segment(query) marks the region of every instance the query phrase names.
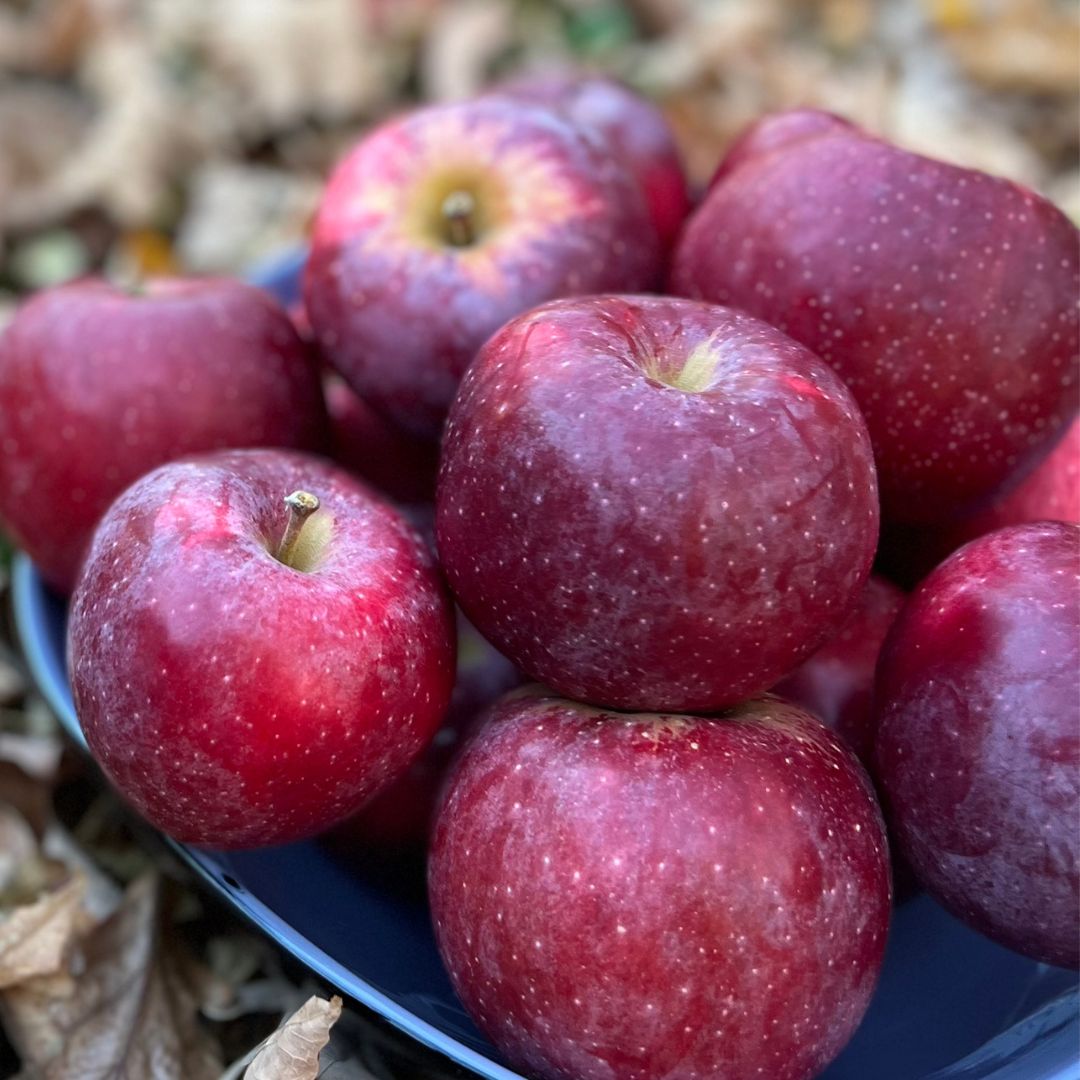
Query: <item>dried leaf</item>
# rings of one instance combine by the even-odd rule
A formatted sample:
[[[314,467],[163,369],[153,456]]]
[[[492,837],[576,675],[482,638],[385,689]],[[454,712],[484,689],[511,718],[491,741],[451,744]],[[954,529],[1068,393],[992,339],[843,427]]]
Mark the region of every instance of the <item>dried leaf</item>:
[[[383,101],[390,79],[387,49],[373,47],[360,3],[355,0],[250,0],[203,0],[202,5],[189,5],[203,16],[191,26],[212,75],[230,97],[230,114],[252,134],[290,126],[312,115],[331,119],[354,115]]]
[[[445,5],[438,11],[421,60],[421,80],[425,97],[435,101],[460,99],[475,93],[488,82],[492,63],[512,42],[512,13],[508,5],[492,0],[464,0],[458,3]]]
[[[42,835],[53,816],[51,796],[57,777],[62,754],[62,747],[58,738],[52,735],[38,736],[0,733],[0,804],[5,804],[17,810],[38,836]]]
[[[85,890],[85,879],[76,874],[59,888],[40,897],[36,901],[17,908],[0,923],[0,989],[9,988],[39,976],[51,975],[59,971],[80,921],[80,907]]]
[[[0,907],[4,904],[10,891],[20,891],[20,885],[25,869],[38,855],[37,837],[25,818],[15,808],[0,803]]]
[[[334,995],[329,1002],[314,995],[291,1016],[270,1036],[244,1073],[244,1080],[315,1080],[319,1072],[319,1054],[329,1041],[331,1028],[341,1015],[342,999]]]
[[[41,850],[50,862],[61,864],[71,871],[82,875],[86,882],[86,889],[83,899],[83,908],[94,924],[102,922],[114,913],[122,898],[121,889],[75,841],[67,830],[61,824],[53,823],[46,830],[41,845]]]
[[[166,946],[162,930],[160,883],[155,876],[145,876],[130,885],[121,908],[108,921],[80,942],[70,968],[77,978],[66,987],[56,979],[29,980],[4,992],[0,1000],[8,1034],[28,1069],[37,1069],[44,1080],[85,1080],[95,1076],[112,1080],[215,1080],[222,1069],[216,1049],[197,1021],[198,999],[187,972]]]
[[[0,734],[0,761],[13,763],[31,777],[50,786],[56,781],[64,746],[57,737],[30,736],[4,732]],[[0,785],[0,799],[6,796],[4,788]]]

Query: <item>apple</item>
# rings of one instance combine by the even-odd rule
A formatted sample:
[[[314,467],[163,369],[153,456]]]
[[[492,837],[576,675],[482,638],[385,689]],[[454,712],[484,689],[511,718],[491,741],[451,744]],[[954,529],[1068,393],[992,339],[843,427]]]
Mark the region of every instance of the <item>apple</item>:
[[[282,450],[247,450],[196,456],[161,467],[136,482],[110,507],[97,531],[70,608],[68,650],[74,704],[92,753],[121,794],[156,826],[182,842],[227,849],[283,843],[313,835],[347,817],[401,775],[435,735],[445,713],[454,681],[454,616],[428,548],[400,515],[347,473],[316,457]]]
[[[854,124],[835,114],[815,108],[794,108],[770,115],[764,121],[752,124],[741,133],[727,149],[708,184],[710,189],[730,173],[745,160],[787,149],[798,142],[827,133],[858,131]]]
[[[1015,487],[997,495],[978,512],[940,526],[891,526],[883,532],[880,554],[883,566],[892,577],[903,582],[916,583],[946,557],[965,543],[985,534],[1010,525],[1046,520],[1080,522],[1080,420],[1074,420],[1062,438],[1028,476]]]
[[[95,525],[113,499],[137,477],[164,462],[199,450],[266,445],[318,450],[324,445],[326,421],[317,368],[280,305],[263,291],[230,279],[151,279],[137,294],[90,278],[43,291],[22,304],[0,339],[0,517],[13,540],[27,552],[49,584],[62,593],[70,592]]]
[[[745,314],[694,301],[642,296],[606,296],[555,301],[512,320],[488,341],[465,377],[447,426],[437,494],[436,535],[443,568],[460,605],[482,634],[526,674],[569,697],[618,708],[687,711],[717,710],[770,687],[840,627],[868,574],[877,538],[878,506],[871,449],[863,421],[842,382],[810,352],[771,327]]]
[[[487,642],[459,612],[457,622],[457,677],[446,718],[431,743],[403,776],[335,830],[330,837],[336,849],[343,854],[365,858],[372,846],[399,849],[424,847],[428,841],[434,811],[447,768],[462,744],[483,721],[486,709],[505,692],[521,684],[521,675],[513,665]]]
[[[531,689],[504,697],[453,767],[437,819],[429,863],[429,893],[437,943],[457,994],[475,1021],[514,1066],[542,1080],[622,1080],[748,1078],[787,1080],[816,1076],[844,1047],[866,1010],[880,969],[890,910],[888,859],[880,812],[863,768],[836,736],[799,708],[772,697],[748,701],[716,717],[610,713]]]
[[[884,639],[904,600],[904,592],[888,581],[873,574],[868,580],[861,595],[843,627],[811,656],[773,687],[773,692],[803,706],[841,736],[867,767],[871,766],[874,741],[872,698],[876,662]]]
[[[550,110],[498,96],[475,101],[426,107],[387,122],[363,139],[333,173],[318,213],[304,281],[305,306],[324,356],[368,403],[400,427],[423,438],[437,439],[460,377],[485,339],[510,317],[555,296],[652,287],[661,273],[661,248],[641,191],[624,165],[599,143]]]
[[[885,642],[876,679],[877,771],[893,833],[923,886],[951,912],[996,941],[1040,961],[1075,968],[1080,964],[1080,836],[1076,827],[1080,809],[1080,604],[1080,526],[1050,522],[1009,527],[972,541],[939,566],[910,597]]]
[[[904,151],[830,115],[802,111],[765,118],[737,144],[704,201],[687,224],[673,259],[672,292],[743,308],[775,325],[817,353],[843,376],[866,418],[875,449],[884,517],[888,520],[931,524],[964,513],[1044,453],[1075,413],[1080,353],[1080,251],[1076,227],[1048,201],[1014,183]]]
[[[438,464],[438,445],[409,435],[393,425],[370,406],[336,374],[326,374],[323,385],[330,424],[332,455],[336,461],[386,494],[396,502],[408,504],[433,502]]]
[[[671,131],[662,113],[654,104],[624,85],[610,78],[593,75],[551,73],[519,77],[498,85],[494,92],[558,110],[577,126],[592,131],[623,160],[644,193],[652,221],[664,251],[670,250],[690,210],[689,190],[680,155]]]

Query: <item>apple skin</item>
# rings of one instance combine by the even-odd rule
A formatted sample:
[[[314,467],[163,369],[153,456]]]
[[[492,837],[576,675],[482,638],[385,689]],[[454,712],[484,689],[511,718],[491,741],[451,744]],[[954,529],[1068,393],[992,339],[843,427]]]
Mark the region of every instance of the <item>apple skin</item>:
[[[869,573],[877,538],[878,508],[871,449],[862,418],[841,381],[809,352],[760,320],[712,305],[670,298],[609,296],[556,301],[509,322],[486,344],[464,380],[447,426],[437,494],[436,533],[442,566],[461,607],[485,637],[530,677],[569,697],[617,708],[682,711],[714,711],[772,686],[841,625]],[[683,376],[701,383],[693,393],[670,384]]]
[[[406,504],[429,503],[434,500],[438,460],[438,445],[411,436],[397,428],[372,408],[337,375],[326,374],[323,387],[330,424],[333,458],[351,472],[365,480],[397,502]]]
[[[348,474],[323,460],[294,452],[253,449],[198,456],[161,467],[133,484],[109,509],[98,530],[73,598],[69,626],[69,669],[77,714],[93,754],[115,786],[153,824],[180,841],[220,848],[242,848],[289,842],[315,834],[352,814],[400,775],[431,740],[444,717],[454,680],[454,616],[429,550],[397,512]],[[312,491],[323,504],[303,529],[326,544],[309,573],[287,566],[271,555],[285,527],[284,495],[296,489]]]
[[[1080,852],[1076,823],[1080,807],[1080,688],[1080,616],[1076,599],[1080,564],[1080,527],[1061,523],[1037,523],[1003,529],[970,542],[938,567],[910,597],[888,636],[876,674],[877,772],[893,834],[924,888],[958,917],[998,942],[1035,959],[1072,968],[1078,967]]]
[[[70,592],[95,525],[113,499],[135,479],[160,464],[194,452],[230,447],[271,446],[318,450],[324,446],[326,419],[316,366],[281,306],[263,291],[230,279],[153,279],[135,296],[98,279],[86,279],[42,291],[21,305],[0,341],[0,518],[12,538],[28,554],[49,584],[60,593]]]
[[[663,272],[660,246],[642,194],[632,176],[603,146],[550,110],[496,96],[469,102],[431,106],[388,121],[365,138],[334,171],[318,212],[304,282],[305,306],[324,356],[369,404],[406,431],[424,438],[437,439],[460,377],[484,340],[511,316],[556,296],[652,288]],[[482,225],[472,245],[455,247],[444,233],[443,199],[458,191],[474,198]]]
[[[485,710],[499,697],[522,682],[522,676],[513,665],[487,642],[459,613],[457,621],[457,677],[446,718],[431,743],[403,776],[335,830],[331,838],[338,851],[363,858],[372,846],[401,849],[426,847],[438,796],[448,767],[463,743],[485,718]]]
[[[765,121],[752,124],[736,138],[726,151],[708,184],[710,189],[745,160],[788,149],[800,141],[814,138],[826,133],[855,132],[859,130],[854,124],[835,114],[815,108],[796,108],[770,115]]]
[[[809,658],[775,685],[772,692],[801,705],[837,733],[854,751],[865,766],[871,767],[874,742],[872,697],[876,663],[887,632],[904,602],[904,593],[889,581],[872,574],[843,627]]]
[[[507,695],[463,752],[451,773],[436,824],[429,864],[429,893],[438,946],[457,993],[471,1015],[513,1065],[543,1080],[652,1080],[656,1077],[793,1080],[817,1075],[848,1041],[867,1007],[880,969],[890,910],[888,859],[881,815],[864,770],[835,736],[798,707],[771,697],[745,702],[718,718],[608,713],[531,689]]]
[[[577,126],[595,132],[623,160],[643,191],[652,221],[665,252],[671,249],[691,208],[688,183],[676,143],[663,114],[653,103],[616,80],[598,75],[551,74],[519,77],[498,85],[493,92],[558,110]]]
[[[1049,520],[1080,522],[1080,420],[1074,420],[1060,441],[1019,485],[995,497],[981,511],[939,527],[889,526],[883,530],[880,554],[883,567],[890,576],[903,583],[914,584],[960,546],[985,534],[1010,525]]]
[[[808,346],[838,371],[855,394],[873,439],[886,520],[934,523],[964,513],[1045,451],[1072,418],[1080,360],[1078,233],[1068,218],[1043,198],[1013,183],[905,151],[826,114],[815,131],[807,110],[765,118],[735,146],[734,156],[686,226],[673,260],[671,292],[744,308]]]

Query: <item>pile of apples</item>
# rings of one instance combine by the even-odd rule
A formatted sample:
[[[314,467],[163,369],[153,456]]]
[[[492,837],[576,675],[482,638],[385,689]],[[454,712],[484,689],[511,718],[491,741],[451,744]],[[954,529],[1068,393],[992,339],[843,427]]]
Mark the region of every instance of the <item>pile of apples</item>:
[[[314,229],[301,310],[290,314],[257,289],[227,280],[159,280],[132,294],[97,280],[72,283],[30,298],[0,340],[0,518],[56,590],[70,592],[69,665],[77,712],[94,755],[122,794],[154,824],[184,842],[227,848],[290,842],[340,825],[405,843],[429,837],[429,891],[437,942],[461,1001],[510,1062],[544,1080],[811,1078],[837,1055],[862,1019],[879,973],[892,904],[890,856],[957,916],[996,940],[1042,962],[1078,966],[1079,701],[1078,230],[1044,198],[1007,181],[911,154],[826,113],[803,109],[762,118],[733,146],[695,207],[661,114],[627,89],[597,77],[555,77],[512,82],[473,100],[411,111],[367,134],[332,175]],[[922,580],[910,595],[871,572],[877,554],[898,581]]]

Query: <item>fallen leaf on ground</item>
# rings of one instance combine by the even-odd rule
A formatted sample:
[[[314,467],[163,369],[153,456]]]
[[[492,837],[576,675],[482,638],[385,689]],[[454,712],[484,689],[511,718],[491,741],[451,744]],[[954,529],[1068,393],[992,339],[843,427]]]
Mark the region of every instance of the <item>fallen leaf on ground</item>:
[[[0,989],[9,988],[36,977],[55,974],[60,969],[80,921],[80,908],[86,884],[82,875],[75,875],[58,888],[41,896],[35,901],[16,908],[0,921]]]
[[[123,905],[110,919],[81,940],[73,951],[71,973],[76,977],[65,986],[54,977],[30,979],[3,992],[0,1007],[7,1031],[28,1072],[52,1080],[84,1080],[88,1077],[107,1077],[111,1080],[216,1080],[222,1069],[216,1047],[197,1021],[198,999],[187,963],[179,962],[163,938],[161,885],[156,876],[146,875],[129,885]]]
[[[37,837],[23,816],[11,806],[0,803],[0,907],[14,902],[8,893],[22,893],[26,867],[32,865],[38,853]]]
[[[342,999],[334,995],[329,1001],[313,996],[282,1024],[267,1040],[244,1073],[244,1080],[315,1080],[319,1072],[319,1055],[329,1041],[331,1028],[341,1015]]]

